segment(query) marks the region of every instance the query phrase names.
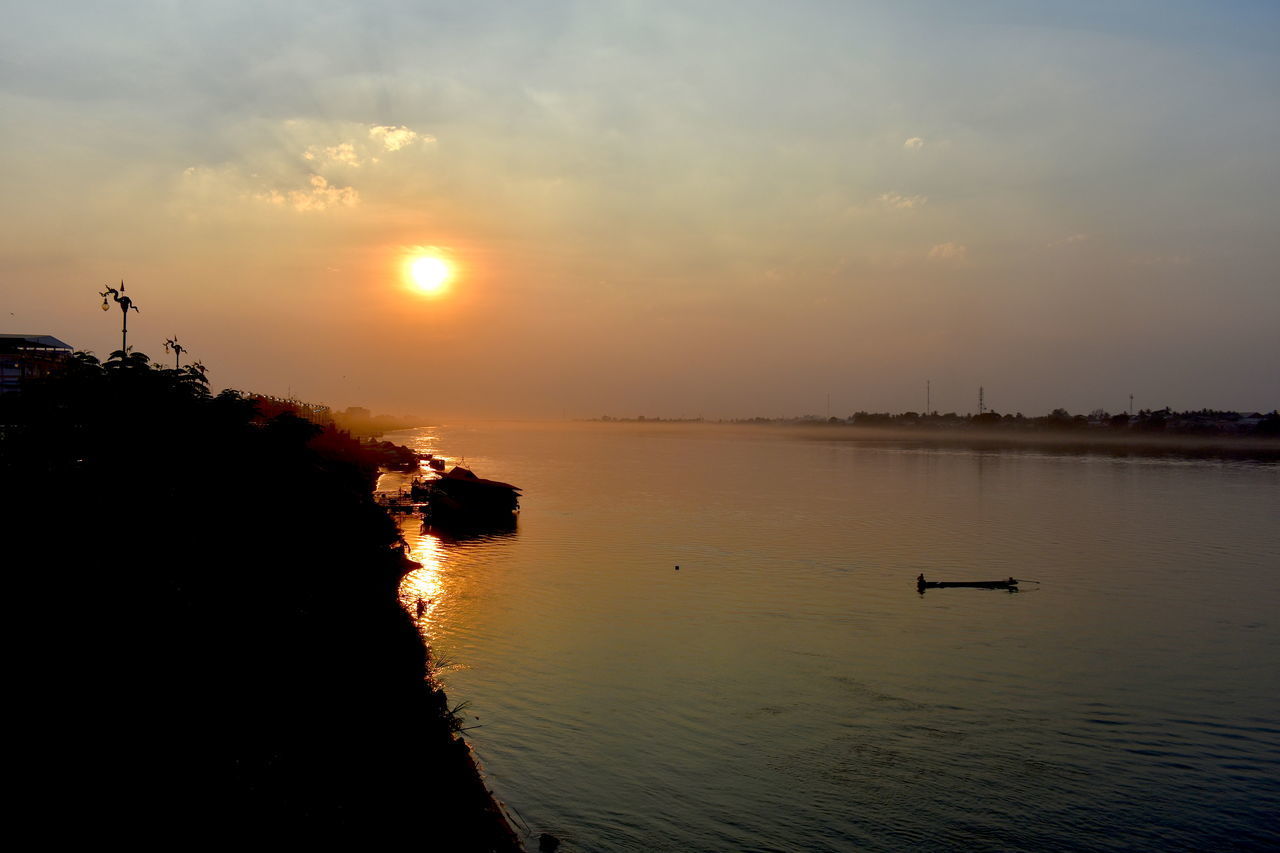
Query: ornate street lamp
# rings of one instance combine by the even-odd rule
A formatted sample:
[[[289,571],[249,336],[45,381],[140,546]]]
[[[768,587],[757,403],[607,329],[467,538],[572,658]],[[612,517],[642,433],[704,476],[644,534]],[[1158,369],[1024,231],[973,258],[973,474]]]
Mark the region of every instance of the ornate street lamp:
[[[140,309],[133,303],[132,299],[124,294],[125,286],[122,279],[119,290],[109,286],[99,295],[103,298],[102,307],[104,311],[109,310],[108,295],[120,306],[122,313],[122,342],[121,351],[123,355],[127,355],[127,322],[128,312],[131,308],[140,313]]]
[[[172,351],[175,355],[175,370],[180,369],[180,358],[183,353],[188,351],[178,343],[178,339],[174,336],[164,342],[165,351],[168,352]]]

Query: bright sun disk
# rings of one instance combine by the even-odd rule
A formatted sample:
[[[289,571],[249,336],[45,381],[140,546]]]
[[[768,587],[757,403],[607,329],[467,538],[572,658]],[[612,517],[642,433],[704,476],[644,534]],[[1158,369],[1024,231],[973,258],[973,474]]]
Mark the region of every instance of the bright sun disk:
[[[417,290],[426,294],[435,294],[441,292],[451,275],[451,270],[448,264],[439,257],[424,255],[412,259],[408,265],[408,272],[410,281]]]

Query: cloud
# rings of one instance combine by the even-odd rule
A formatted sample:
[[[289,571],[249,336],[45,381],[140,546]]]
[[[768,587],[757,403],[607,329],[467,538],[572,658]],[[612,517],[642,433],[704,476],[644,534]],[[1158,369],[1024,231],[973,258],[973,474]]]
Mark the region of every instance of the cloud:
[[[368,164],[380,163],[379,154],[398,152],[416,142],[427,144],[436,142],[435,137],[419,133],[405,126],[396,127],[375,125],[368,128],[367,139],[372,140],[372,144],[361,139],[340,142],[335,145],[310,145],[303,153],[303,159],[321,164],[357,167]]]
[[[203,202],[207,202],[229,189],[245,192],[243,176],[233,169],[227,167],[217,168],[202,166],[190,166],[182,172],[182,192]]]
[[[334,207],[351,207],[357,205],[360,200],[358,191],[351,186],[339,187],[330,185],[325,177],[313,174],[309,180],[310,190],[290,190],[282,192],[278,190],[257,194],[255,198],[281,207],[287,205],[300,212],[322,211]]]
[[[353,143],[344,142],[334,146],[327,146],[311,145],[302,155],[304,159],[312,161],[328,162],[359,167],[364,161],[358,156]]]
[[[1057,247],[1079,243],[1083,242],[1089,239],[1089,235],[1082,233],[1076,233],[1055,241],[1048,243],[1047,246],[1052,247]]]
[[[419,167],[412,157],[406,158],[410,146],[436,142],[435,138],[403,126],[386,126],[347,122],[315,122],[293,119],[269,127],[250,127],[249,143],[242,146],[239,156],[218,166],[196,165],[184,170],[182,188],[184,196],[206,206],[216,200],[233,204],[258,202],[303,213],[358,206],[362,202],[360,183],[365,190],[386,185],[388,179]]]
[[[395,127],[389,126],[372,126],[369,131],[369,138],[381,142],[386,151],[393,152],[398,151],[418,140],[428,144],[436,142],[435,136],[423,135],[404,126]]]
[[[953,242],[949,242],[935,245],[929,251],[927,257],[932,260],[949,260],[962,261],[966,259],[968,250],[967,246]]]
[[[924,205],[927,201],[927,197],[920,195],[904,196],[896,192],[885,192],[876,197],[876,200],[887,207],[906,210],[915,209]]]
[[[903,145],[904,148],[910,150],[917,150],[922,149],[925,143],[922,137],[913,137],[906,139]]]

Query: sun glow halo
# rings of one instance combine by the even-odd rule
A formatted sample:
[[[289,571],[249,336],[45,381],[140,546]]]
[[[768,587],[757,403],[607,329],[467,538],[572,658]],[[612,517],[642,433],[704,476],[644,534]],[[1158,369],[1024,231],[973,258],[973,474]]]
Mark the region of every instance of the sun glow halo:
[[[407,278],[415,289],[424,294],[433,295],[442,293],[452,274],[452,270],[448,263],[439,257],[432,255],[418,255],[409,259],[406,264]]]

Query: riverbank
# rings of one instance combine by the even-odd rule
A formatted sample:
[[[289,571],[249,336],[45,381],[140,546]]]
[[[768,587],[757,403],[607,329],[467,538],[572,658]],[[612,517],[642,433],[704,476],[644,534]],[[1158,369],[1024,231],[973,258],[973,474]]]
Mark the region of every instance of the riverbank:
[[[426,651],[396,594],[407,567],[396,527],[371,497],[374,472],[351,441],[286,413],[266,420],[235,392],[211,397],[196,372],[155,370],[142,357],[100,365],[88,360],[0,400],[0,467],[13,625],[20,644],[11,690],[14,701],[14,774],[23,787],[15,812],[42,839],[72,844],[117,841],[145,849],[274,843],[383,847],[400,844],[450,851],[519,851],[519,843],[486,789],[441,690],[427,678]]]
[[[870,443],[885,443],[984,450],[1034,450],[1053,453],[1082,453],[1124,456],[1141,455],[1237,459],[1263,461],[1280,461],[1280,439],[1249,436],[1215,435],[1171,435],[1100,429],[1031,430],[992,428],[903,428],[821,424],[813,426],[763,427],[789,436],[828,440]]]
[[[574,426],[635,434],[709,434],[846,442],[888,446],[949,448],[984,451],[1008,450],[1051,453],[1108,455],[1120,457],[1143,456],[1271,462],[1280,462],[1280,437],[1243,434],[1212,434],[1192,435],[1104,428],[1035,429],[998,426],[872,426],[822,421],[739,423],[688,421],[663,421],[650,419],[645,421],[579,421]]]

